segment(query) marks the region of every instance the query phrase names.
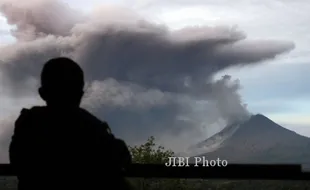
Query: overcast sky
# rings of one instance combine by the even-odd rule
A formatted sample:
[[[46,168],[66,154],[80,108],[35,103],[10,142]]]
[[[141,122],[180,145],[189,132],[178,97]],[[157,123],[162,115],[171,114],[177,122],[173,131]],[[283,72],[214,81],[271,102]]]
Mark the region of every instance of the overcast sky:
[[[284,126],[310,137],[310,42],[310,3],[305,0],[297,0],[293,1],[283,0],[262,0],[258,1],[254,0],[213,0],[170,0],[169,2],[164,0],[115,0],[111,1],[97,0],[63,0],[72,7],[81,10],[86,14],[101,3],[118,4],[132,9],[147,19],[160,24],[165,24],[169,29],[174,30],[193,25],[221,26],[222,25],[235,26],[240,30],[245,32],[248,38],[252,39],[277,40],[292,41],[295,45],[295,49],[289,53],[280,55],[273,60],[266,61],[266,63],[247,67],[228,69],[217,74],[217,77],[228,74],[240,80],[242,88],[240,92],[244,103],[246,103],[250,112],[255,113],[262,113],[274,121]],[[14,43],[15,39],[9,34],[10,26],[6,24],[6,19],[0,16],[0,45]],[[12,107],[22,106],[25,100],[18,102],[15,100],[6,98],[4,103],[1,102],[1,110],[0,114],[4,116],[8,115]],[[32,102],[31,98],[26,101]]]

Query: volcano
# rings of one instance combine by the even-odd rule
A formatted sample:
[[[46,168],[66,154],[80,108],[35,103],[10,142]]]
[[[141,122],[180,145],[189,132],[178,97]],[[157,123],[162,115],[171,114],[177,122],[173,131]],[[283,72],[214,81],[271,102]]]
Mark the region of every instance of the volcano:
[[[204,156],[209,160],[218,158],[222,160],[226,160],[230,163],[237,163],[248,164],[252,163],[263,164],[303,164],[303,167],[309,168],[310,162],[310,138],[300,135],[277,124],[265,116],[260,114],[250,116],[250,119],[245,122],[230,125],[220,132],[194,146],[197,148],[208,150],[208,151],[197,156]]]

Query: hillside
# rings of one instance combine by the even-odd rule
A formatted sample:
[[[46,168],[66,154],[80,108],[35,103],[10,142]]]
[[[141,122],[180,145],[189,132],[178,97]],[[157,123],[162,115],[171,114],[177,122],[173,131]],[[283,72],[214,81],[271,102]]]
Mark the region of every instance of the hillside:
[[[199,155],[200,156],[205,156],[209,159],[216,159],[218,158],[227,160],[231,163],[265,163],[269,164],[276,163],[281,163],[285,164],[294,163],[304,163],[302,164],[310,163],[310,138],[302,136],[279,125],[259,113],[258,115],[254,115],[247,121],[238,125],[233,125],[216,134],[212,137],[198,144],[197,147],[210,146],[210,142],[216,138],[225,137],[224,139],[220,144],[216,150]]]

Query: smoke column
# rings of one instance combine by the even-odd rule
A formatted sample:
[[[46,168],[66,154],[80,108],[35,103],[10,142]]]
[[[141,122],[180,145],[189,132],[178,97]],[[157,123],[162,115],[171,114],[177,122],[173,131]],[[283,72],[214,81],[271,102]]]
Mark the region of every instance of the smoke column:
[[[284,41],[248,40],[245,34],[233,27],[188,27],[175,31],[170,30],[168,26],[160,25],[147,21],[137,14],[123,7],[103,6],[96,9],[93,13],[85,15],[56,0],[30,0],[26,2],[0,0],[0,10],[10,25],[15,26],[11,33],[16,39],[15,43],[0,47],[0,58],[1,86],[4,90],[2,94],[16,100],[32,98],[31,103],[41,103],[37,95],[37,91],[39,75],[43,65],[48,59],[58,56],[67,56],[78,62],[84,69],[87,81],[86,92],[83,102],[83,107],[91,110],[94,114],[108,122],[116,135],[125,139],[130,144],[140,143],[144,141],[151,135],[155,136],[163,145],[176,151],[183,151],[191,144],[209,136],[208,132],[212,126],[217,130],[222,129],[226,124],[247,118],[249,114],[238,93],[240,86],[238,81],[233,81],[229,75],[217,80],[213,80],[213,75],[229,67],[258,64],[265,60],[274,58],[278,55],[293,49],[294,43]],[[2,124],[2,132],[11,130],[12,124],[8,125]],[[7,132],[3,132],[2,136],[7,137]],[[25,106],[30,103],[25,101]],[[2,145],[7,146],[7,142]]]

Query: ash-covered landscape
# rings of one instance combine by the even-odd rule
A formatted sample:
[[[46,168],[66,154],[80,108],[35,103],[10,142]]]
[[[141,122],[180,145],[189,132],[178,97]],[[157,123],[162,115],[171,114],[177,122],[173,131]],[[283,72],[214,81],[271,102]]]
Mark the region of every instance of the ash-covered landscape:
[[[150,136],[155,137],[156,144],[171,150],[178,155],[193,156],[205,156],[210,159],[220,158],[232,163],[302,164],[305,170],[310,168],[310,47],[309,9],[310,3],[304,0],[290,1],[281,0],[271,1],[263,0],[258,2],[253,0],[219,1],[177,1],[135,1],[121,0],[116,2],[108,0],[103,1],[95,0],[84,1],[78,0],[30,0],[23,2],[15,0],[0,0],[0,163],[8,163],[8,149],[15,121],[22,109],[44,104],[38,94],[40,72],[44,63],[49,59],[60,56],[68,57],[78,62],[85,72],[86,84],[82,106],[103,120],[107,121],[115,135],[125,140],[128,145],[132,146],[144,144]],[[208,189],[299,189],[310,186],[304,182],[295,184],[288,182],[267,183],[263,182],[220,182],[208,181]],[[4,178],[3,183],[16,184],[9,178]]]
[[[310,146],[310,138],[299,134],[293,131],[287,129],[275,123],[265,116],[260,114],[250,116],[250,119],[240,124],[235,124],[227,127],[222,131],[196,145],[195,148],[200,149],[206,149],[209,151],[197,156],[204,156],[211,160],[215,160],[218,158],[226,159],[229,163],[268,164],[302,164],[304,171],[309,171],[310,161],[310,154],[309,150]]]

